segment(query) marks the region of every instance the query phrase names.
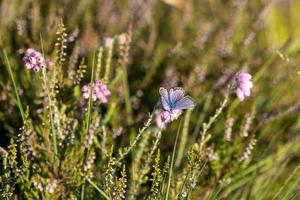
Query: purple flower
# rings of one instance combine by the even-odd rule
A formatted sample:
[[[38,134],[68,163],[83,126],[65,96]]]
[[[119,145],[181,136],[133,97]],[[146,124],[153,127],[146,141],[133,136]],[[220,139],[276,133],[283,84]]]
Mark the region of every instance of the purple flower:
[[[88,84],[84,85],[82,89],[83,93],[83,97],[86,99],[90,98],[89,97],[89,93],[91,89],[91,96],[94,102],[95,101],[98,99],[98,100],[103,103],[107,103],[108,99],[108,98],[111,94],[111,93],[105,84],[100,80],[98,81],[94,82],[96,83]]]
[[[177,119],[182,113],[182,111],[180,110],[176,110],[168,111],[161,109],[162,110],[157,110],[155,113],[156,117],[155,118],[156,124],[159,128],[164,129],[166,129],[167,125],[171,122]]]
[[[237,97],[242,101],[244,100],[246,96],[250,96],[251,91],[250,91],[253,86],[252,82],[251,81],[252,76],[249,73],[241,72],[239,73],[238,73],[233,83]]]
[[[31,48],[30,48],[26,50],[26,53],[24,57],[23,58],[24,64],[25,62],[25,67],[28,69],[32,69],[36,72],[37,72],[42,68],[46,66],[45,60],[41,53]]]

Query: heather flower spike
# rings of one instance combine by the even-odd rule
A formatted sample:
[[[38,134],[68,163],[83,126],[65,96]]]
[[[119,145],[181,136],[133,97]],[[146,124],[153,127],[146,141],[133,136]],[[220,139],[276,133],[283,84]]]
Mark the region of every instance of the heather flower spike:
[[[102,103],[107,103],[108,99],[108,98],[111,94],[110,90],[106,87],[108,86],[104,84],[103,81],[99,80],[99,81],[94,82],[96,83],[88,84],[84,85],[82,89],[84,99],[88,99],[90,94],[89,93],[91,89],[91,96],[93,101],[99,100]]]
[[[46,67],[45,59],[44,58],[41,53],[31,48],[28,48],[25,55],[23,58],[24,64],[25,62],[25,67],[28,69],[32,69],[36,72],[37,72],[42,68]]]
[[[238,73],[233,83],[234,88],[235,90],[235,92],[238,98],[242,101],[244,100],[246,96],[250,96],[251,92],[251,87],[252,89],[253,85],[251,81],[252,76],[248,73],[244,72],[239,72],[241,73]]]
[[[160,110],[155,112],[156,116],[156,123],[159,128],[164,129],[167,127],[167,124],[175,120],[182,114],[182,110],[194,107],[196,105],[195,104],[192,98],[188,96],[185,96],[185,93],[183,89],[179,87],[173,88],[172,87],[169,91],[162,87],[161,87],[159,91],[161,96],[160,101]]]

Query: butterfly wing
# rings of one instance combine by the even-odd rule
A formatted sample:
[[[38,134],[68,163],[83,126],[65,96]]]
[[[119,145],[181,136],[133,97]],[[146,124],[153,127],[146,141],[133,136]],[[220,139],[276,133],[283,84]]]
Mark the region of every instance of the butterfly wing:
[[[161,99],[161,104],[164,110],[170,111],[171,109],[171,103],[169,99],[169,94],[167,90],[165,88],[161,87],[159,90],[159,92],[161,96],[160,101]]]
[[[171,105],[175,106],[178,101],[184,97],[185,93],[183,89],[184,88],[178,87],[174,87],[176,88],[171,88],[169,92],[170,97]]]
[[[179,110],[193,108],[195,106],[195,102],[194,101],[191,97],[187,96],[184,97],[178,101],[176,103],[174,108],[172,109],[175,110]]]

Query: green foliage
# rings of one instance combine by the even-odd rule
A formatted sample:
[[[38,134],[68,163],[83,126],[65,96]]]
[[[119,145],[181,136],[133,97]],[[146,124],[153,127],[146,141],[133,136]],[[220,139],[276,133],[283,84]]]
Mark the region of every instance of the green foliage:
[[[127,181],[126,176],[125,166],[123,166],[121,173],[121,177],[114,181],[116,182],[115,188],[113,194],[113,199],[119,200],[124,199],[125,199],[126,188],[127,184],[126,186]]]
[[[152,180],[151,178],[152,183],[150,192],[149,199],[159,199],[159,191],[162,180],[162,174],[160,166],[160,152],[158,149],[154,162],[152,176]]]

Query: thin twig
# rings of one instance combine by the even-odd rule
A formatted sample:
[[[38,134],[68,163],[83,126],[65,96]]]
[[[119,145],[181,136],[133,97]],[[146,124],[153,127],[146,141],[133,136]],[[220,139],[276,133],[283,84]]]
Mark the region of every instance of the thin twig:
[[[139,140],[145,131],[151,124],[153,115],[151,114],[150,114],[148,119],[147,121],[141,129],[140,129],[138,134],[135,139],[127,149],[126,147],[126,151],[120,155],[120,156],[116,161],[116,165],[119,165],[121,160],[125,158],[124,157],[128,155],[132,149],[136,144]]]

